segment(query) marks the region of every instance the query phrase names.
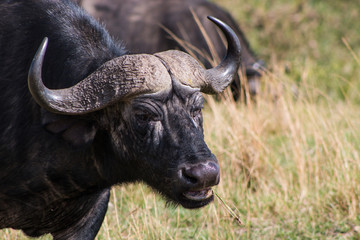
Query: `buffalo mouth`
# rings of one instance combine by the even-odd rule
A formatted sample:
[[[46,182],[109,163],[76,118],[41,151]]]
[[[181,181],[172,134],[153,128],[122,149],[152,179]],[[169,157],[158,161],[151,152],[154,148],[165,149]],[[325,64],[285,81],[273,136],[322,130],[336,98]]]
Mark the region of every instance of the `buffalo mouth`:
[[[207,188],[205,189],[204,189],[196,191],[188,191],[184,193],[183,194],[184,197],[190,200],[197,201],[201,201],[205,200],[209,198],[213,195],[213,192],[211,188]]]
[[[189,208],[189,209],[202,207],[208,204],[213,201],[214,197],[214,196],[213,192],[211,188],[203,188],[205,189],[195,190],[191,190],[183,192],[179,198],[179,203],[185,208]]]

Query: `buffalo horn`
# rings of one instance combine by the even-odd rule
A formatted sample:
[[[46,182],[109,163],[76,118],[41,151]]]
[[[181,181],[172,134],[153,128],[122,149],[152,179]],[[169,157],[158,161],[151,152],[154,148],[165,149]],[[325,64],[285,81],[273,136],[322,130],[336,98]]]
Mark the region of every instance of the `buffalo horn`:
[[[237,73],[240,64],[241,50],[240,41],[232,29],[227,25],[221,21],[213,17],[207,17],[212,21],[221,29],[227,39],[228,45],[227,54],[218,66],[207,70],[203,69],[197,61],[189,55],[181,51],[171,50],[153,54],[162,59],[164,63],[171,72],[174,77],[183,84],[196,88],[200,88],[200,91],[209,94],[214,94],[222,92],[232,81]]]
[[[71,87],[62,89],[48,89],[43,83],[41,74],[43,62],[48,42],[48,38],[44,38],[32,62],[28,75],[28,83],[29,89],[33,97],[38,104],[45,109],[51,112],[68,115],[77,115],[92,112],[103,108],[117,101],[125,100],[140,94],[156,92],[169,88],[171,85],[171,79],[165,67],[157,57],[145,54],[131,55],[125,55],[111,60],[105,63],[83,80]]]
[[[207,17],[218,26],[224,34],[226,38],[228,43],[228,47],[226,55],[219,65],[214,68],[205,71],[205,80],[206,84],[203,92],[214,93],[219,93],[223,91],[232,81],[237,73],[240,64],[241,56],[241,49],[240,42],[237,36],[233,30],[226,24],[218,19],[211,16]]]

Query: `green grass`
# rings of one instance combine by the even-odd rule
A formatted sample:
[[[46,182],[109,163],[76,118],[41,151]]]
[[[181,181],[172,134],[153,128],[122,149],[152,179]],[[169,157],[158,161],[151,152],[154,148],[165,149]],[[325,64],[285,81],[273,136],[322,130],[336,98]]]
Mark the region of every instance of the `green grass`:
[[[360,31],[360,4],[356,1],[296,1],[274,0],[270,1],[218,0],[220,4],[229,10],[239,22],[254,49],[267,63],[268,70],[262,80],[262,90],[255,103],[247,104],[235,103],[227,98],[219,102],[208,96],[204,114],[205,135],[208,144],[218,158],[221,166],[221,183],[214,189],[225,203],[218,198],[207,207],[197,210],[167,207],[165,202],[145,185],[134,184],[117,187],[112,190],[112,200],[107,215],[97,239],[290,239],[360,239]],[[8,229],[1,232],[1,239],[27,239],[18,231]]]

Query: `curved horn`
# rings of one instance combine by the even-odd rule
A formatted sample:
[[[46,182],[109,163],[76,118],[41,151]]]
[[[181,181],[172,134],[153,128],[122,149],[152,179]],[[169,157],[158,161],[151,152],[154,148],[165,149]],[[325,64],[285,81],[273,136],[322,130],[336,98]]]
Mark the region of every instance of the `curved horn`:
[[[103,108],[117,101],[127,99],[143,93],[147,93],[156,92],[171,86],[171,79],[166,69],[157,57],[145,54],[133,55],[125,55],[111,60],[105,63],[83,80],[71,87],[62,89],[49,89],[43,84],[42,77],[42,66],[48,42],[48,38],[44,38],[31,64],[28,75],[28,87],[33,97],[38,104],[45,109],[51,112],[69,115],[77,115],[92,112]]]
[[[241,56],[241,48],[239,39],[235,33],[228,25],[216,18],[208,15],[208,19],[215,23],[221,30],[224,34],[226,38],[228,43],[228,47],[226,55],[219,65],[216,67],[205,71],[205,82],[207,83],[208,89],[206,88],[202,91],[212,93],[219,93],[223,91],[232,81],[237,73],[240,64]]]
[[[240,63],[241,49],[240,42],[233,30],[227,25],[221,21],[213,17],[207,17],[212,21],[220,28],[225,35],[228,43],[228,47],[226,55],[219,65],[211,69],[206,70],[202,68],[198,61],[197,61],[188,54],[180,51],[172,50],[153,54],[163,60],[164,64],[169,68],[175,78],[183,84],[198,88],[204,93],[213,94],[222,92],[232,81],[237,73]]]

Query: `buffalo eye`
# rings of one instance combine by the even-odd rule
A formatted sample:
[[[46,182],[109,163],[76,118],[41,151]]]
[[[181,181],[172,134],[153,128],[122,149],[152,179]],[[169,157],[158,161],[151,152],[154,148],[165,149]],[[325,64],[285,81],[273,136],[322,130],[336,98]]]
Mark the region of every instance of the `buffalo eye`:
[[[152,121],[156,121],[156,117],[152,114],[147,112],[144,112],[140,113],[136,113],[135,116],[136,120],[141,124],[145,124],[148,123]]]
[[[193,109],[191,112],[191,116],[194,120],[195,122],[200,123],[200,122],[202,118],[202,112],[201,108],[195,108],[197,109]]]
[[[159,117],[157,116],[153,113],[146,111],[137,111],[136,113],[135,111],[134,117],[135,131],[141,136],[146,136],[154,124],[155,122],[159,120]]]

